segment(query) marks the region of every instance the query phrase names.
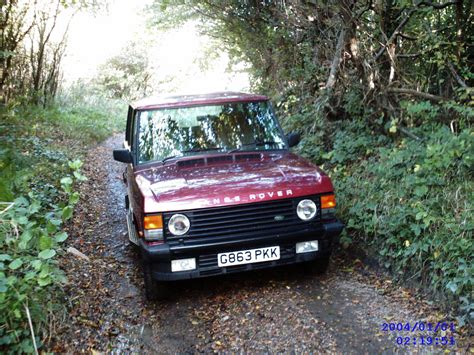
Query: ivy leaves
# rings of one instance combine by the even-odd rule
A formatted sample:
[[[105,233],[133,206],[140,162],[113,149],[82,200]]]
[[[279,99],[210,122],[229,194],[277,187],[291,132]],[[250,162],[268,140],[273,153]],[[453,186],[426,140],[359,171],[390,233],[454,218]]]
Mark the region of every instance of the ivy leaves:
[[[32,192],[27,195],[16,199],[12,207],[0,215],[1,228],[0,233],[0,323],[8,325],[9,333],[0,330],[0,342],[7,345],[11,342],[16,342],[20,333],[12,337],[7,334],[24,329],[24,303],[29,302],[32,315],[34,319],[43,319],[46,312],[46,301],[51,299],[51,287],[56,287],[66,282],[64,273],[58,268],[56,258],[61,252],[61,244],[67,240],[68,235],[62,228],[65,222],[72,218],[74,206],[79,200],[79,194],[73,190],[75,182],[83,181],[87,178],[78,171],[82,165],[81,161],[77,160],[67,164],[72,171],[69,175],[59,180],[60,191],[49,189],[52,193],[51,199],[43,194],[38,196]],[[30,341],[29,333],[25,332],[25,341]]]
[[[342,218],[347,224],[348,230],[341,240],[345,245],[360,242],[370,245],[373,253],[378,254],[380,263],[391,270],[398,279],[418,277],[427,288],[434,292],[442,292],[453,305],[456,301],[461,314],[458,320],[463,323],[474,308],[472,302],[465,302],[474,282],[472,260],[474,222],[472,218],[472,208],[474,185],[472,179],[471,148],[474,144],[474,136],[471,130],[466,129],[456,134],[442,126],[436,125],[424,130],[419,130],[418,134],[427,137],[423,142],[407,139],[378,147],[374,144],[378,139],[355,123],[348,128],[336,132],[333,150],[324,156],[327,160],[326,164],[333,168],[330,172],[338,194],[339,210]],[[371,142],[373,152],[368,156],[363,145],[357,142]],[[425,113],[426,105],[422,109],[415,108],[411,112]]]
[[[45,260],[50,259],[56,255],[56,251],[52,249],[46,249],[39,253],[38,256],[39,258]]]

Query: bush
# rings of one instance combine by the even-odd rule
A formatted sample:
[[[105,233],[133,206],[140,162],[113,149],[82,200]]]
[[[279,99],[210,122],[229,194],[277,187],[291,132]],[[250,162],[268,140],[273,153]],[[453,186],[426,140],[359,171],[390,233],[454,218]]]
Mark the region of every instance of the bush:
[[[41,346],[41,339],[43,327],[48,321],[48,314],[62,307],[56,300],[60,291],[59,286],[66,281],[64,274],[59,268],[55,256],[61,252],[60,244],[67,239],[67,233],[61,230],[63,223],[72,217],[73,206],[79,201],[78,193],[72,191],[72,186],[75,180],[82,180],[86,179],[79,173],[82,162],[76,161],[68,164],[74,173],[61,179],[61,191],[53,191],[54,195],[59,194],[59,200],[48,191],[38,194],[31,192],[26,196],[17,198],[12,204],[2,203],[3,210],[0,214],[0,322],[2,326],[0,330],[0,348],[7,349],[11,352],[33,352],[35,347]],[[52,198],[60,201],[56,203],[51,203]]]
[[[326,165],[335,185],[340,215],[347,224],[347,231],[341,242],[348,244],[353,242],[370,246],[369,253],[376,257],[384,267],[391,270],[397,279],[417,281],[456,309],[461,325],[474,313],[474,305],[471,298],[474,266],[473,260],[474,242],[473,238],[474,222],[473,218],[474,186],[473,174],[474,156],[474,134],[469,127],[454,135],[446,126],[438,125],[413,130],[416,134],[428,137],[422,143],[408,138],[392,142],[384,136],[376,137],[371,132],[357,124],[351,124],[334,135],[333,150],[323,156],[329,160]]]
[[[74,206],[80,197],[72,188],[74,182],[85,179],[80,173],[81,162],[77,160],[68,164],[69,157],[83,153],[85,144],[105,137],[113,131],[110,125],[105,125],[108,119],[105,115],[94,115],[90,113],[72,113],[70,109],[50,108],[46,110],[34,107],[16,106],[0,111],[4,135],[0,136],[0,321],[0,351],[7,350],[12,353],[34,351],[34,342],[39,347],[48,327],[46,326],[54,313],[62,310],[61,285],[66,281],[63,272],[59,269],[56,259],[62,252],[61,244],[68,236],[62,229],[64,224],[72,215]],[[104,123],[104,129],[94,129],[93,122]],[[34,341],[31,333],[35,334]]]

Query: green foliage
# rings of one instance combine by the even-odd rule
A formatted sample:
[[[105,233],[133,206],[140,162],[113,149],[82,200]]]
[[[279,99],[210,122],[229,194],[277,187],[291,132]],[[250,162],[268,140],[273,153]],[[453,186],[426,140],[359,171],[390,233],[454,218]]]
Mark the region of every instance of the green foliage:
[[[100,67],[98,76],[95,80],[95,83],[103,94],[110,98],[117,99],[135,100],[147,96],[151,88],[151,70],[147,55],[143,50],[143,43],[139,43],[131,42],[125,46],[119,54],[110,58]]]
[[[0,330],[0,348],[7,348],[12,352],[33,352],[34,348],[26,310],[28,309],[34,329],[36,345],[40,346],[44,328],[48,322],[48,314],[56,311],[62,307],[56,300],[61,291],[60,286],[66,282],[65,275],[58,265],[56,256],[62,253],[61,245],[67,238],[67,233],[62,230],[63,224],[72,217],[73,206],[78,202],[77,193],[72,191],[72,187],[75,181],[84,179],[79,170],[82,165],[80,161],[75,161],[68,164],[73,173],[61,179],[61,190],[57,191],[53,189],[53,196],[47,192],[40,194],[30,192],[25,196],[17,198],[10,204],[4,203],[0,212],[0,322],[2,326]],[[57,203],[47,203],[52,199],[57,200]]]
[[[65,157],[63,151],[57,147],[63,147],[67,141],[71,141],[71,146],[75,146],[79,142],[84,145],[102,141],[113,133],[124,129],[124,119],[127,107],[125,103],[117,101],[112,101],[98,97],[93,103],[82,96],[81,100],[74,98],[72,94],[68,96],[63,95],[57,105],[44,109],[28,105],[18,105],[7,111],[0,112],[1,117],[6,127],[5,135],[1,139],[11,148],[16,161],[23,159],[18,155],[24,154],[28,158],[34,156],[39,160],[43,158],[57,162],[64,161]]]
[[[43,201],[51,204],[58,196],[56,191],[59,187],[50,183],[56,180],[57,176],[65,174],[67,167],[63,164],[71,156],[84,153],[83,146],[106,138],[115,130],[122,129],[123,117],[119,120],[119,115],[116,111],[112,111],[109,117],[106,112],[92,108],[81,110],[77,107],[72,107],[65,109],[52,107],[46,110],[29,106],[20,106],[1,111],[2,133],[0,137],[0,201],[11,201],[19,194],[23,194],[27,191],[32,191],[37,195],[42,195]]]
[[[473,237],[474,221],[472,212],[474,199],[474,132],[467,128],[458,134],[454,134],[444,126],[435,125],[428,129],[418,129],[415,133],[427,137],[423,143],[406,139],[391,144],[384,138],[375,140],[371,132],[355,125],[338,132],[335,137],[333,150],[324,156],[328,161],[326,167],[333,167],[330,171],[338,196],[339,214],[347,224],[347,234],[342,240],[345,244],[352,242],[369,246],[372,253],[379,259],[381,264],[392,271],[396,277],[402,280],[416,280],[456,308],[460,324],[468,320],[474,310],[474,304],[469,300],[474,282],[474,241]]]
[[[91,82],[79,80],[62,92],[57,99],[57,118],[61,123],[61,131],[69,135],[72,139],[89,143],[100,141],[111,135],[114,132],[123,132],[125,128],[125,119],[128,106],[126,101],[107,97],[105,93],[100,91],[100,89]]]
[[[84,144],[105,138],[114,128],[109,122],[109,117],[102,112],[95,114],[84,112],[73,113],[74,108],[67,109],[51,108],[44,110],[35,107],[16,106],[0,111],[3,128],[0,138],[0,339],[0,349],[7,349],[11,352],[34,352],[32,336],[27,317],[28,310],[33,324],[36,344],[40,346],[48,328],[51,314],[64,311],[61,299],[62,285],[65,281],[64,273],[60,270],[57,260],[63,253],[61,246],[67,239],[68,235],[63,229],[65,223],[72,217],[74,205],[79,201],[79,193],[74,190],[74,185],[86,179],[81,173],[82,162],[75,157],[84,153]],[[98,128],[94,129],[94,122],[98,123]],[[78,139],[84,140],[78,147]],[[68,162],[73,155],[76,159]],[[104,124],[103,130],[99,127]]]

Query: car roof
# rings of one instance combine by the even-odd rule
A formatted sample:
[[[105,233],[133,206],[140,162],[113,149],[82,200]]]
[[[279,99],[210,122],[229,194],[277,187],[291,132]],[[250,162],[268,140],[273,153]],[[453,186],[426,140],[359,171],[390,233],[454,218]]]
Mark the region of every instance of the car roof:
[[[141,110],[180,107],[200,105],[220,104],[232,102],[244,102],[267,101],[268,97],[261,95],[227,91],[228,92],[219,92],[204,94],[183,95],[169,96],[159,96],[146,98],[138,101],[131,104],[132,108],[136,110]]]

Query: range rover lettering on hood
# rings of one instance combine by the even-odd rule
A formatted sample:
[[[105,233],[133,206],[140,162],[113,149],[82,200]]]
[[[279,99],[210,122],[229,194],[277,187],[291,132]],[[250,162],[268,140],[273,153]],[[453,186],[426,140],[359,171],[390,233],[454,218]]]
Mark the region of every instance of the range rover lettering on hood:
[[[253,201],[263,200],[267,198],[272,198],[277,196],[279,197],[290,196],[294,195],[291,189],[281,190],[265,192],[256,193],[247,195],[245,197],[237,195],[238,196],[229,197],[227,196],[222,198],[212,198],[211,204],[215,205],[219,205],[223,203],[239,202],[244,200]]]

